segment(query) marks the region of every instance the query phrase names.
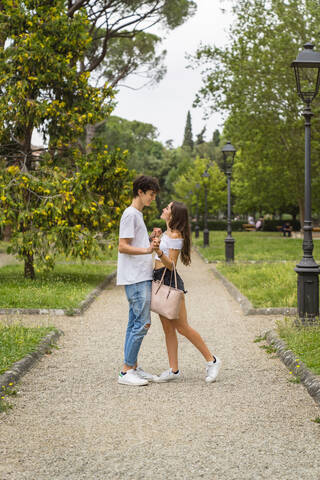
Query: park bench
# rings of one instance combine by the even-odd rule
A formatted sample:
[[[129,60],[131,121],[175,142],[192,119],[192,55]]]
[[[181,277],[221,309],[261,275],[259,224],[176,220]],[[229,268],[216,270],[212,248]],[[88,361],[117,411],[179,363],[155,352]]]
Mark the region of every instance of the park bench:
[[[251,224],[242,224],[242,228],[246,231],[255,231],[256,229],[255,230],[255,225]]]

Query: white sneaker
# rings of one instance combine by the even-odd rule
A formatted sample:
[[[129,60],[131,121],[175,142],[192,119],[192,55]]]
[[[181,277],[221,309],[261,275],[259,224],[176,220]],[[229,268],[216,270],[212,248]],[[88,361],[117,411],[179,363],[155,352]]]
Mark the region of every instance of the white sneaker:
[[[207,363],[206,372],[207,375],[205,379],[206,382],[209,383],[215,382],[219,372],[221,365],[222,362],[221,361],[218,357],[215,356],[216,360],[217,361],[213,363],[212,361]]]
[[[138,376],[141,378],[150,382],[154,382],[155,380],[156,375],[154,375],[150,373],[144,371],[141,367],[137,367],[135,370]]]
[[[172,368],[169,369],[171,370],[164,371],[161,375],[157,377],[155,375],[155,377],[154,381],[158,383],[162,383],[171,381],[179,379],[181,376],[181,374],[179,370],[178,373],[173,373]]]
[[[146,379],[142,379],[136,372],[134,369],[129,369],[125,375],[124,376],[121,372],[119,373],[118,382],[120,384],[122,384],[134,386],[141,386],[148,385],[148,381]]]

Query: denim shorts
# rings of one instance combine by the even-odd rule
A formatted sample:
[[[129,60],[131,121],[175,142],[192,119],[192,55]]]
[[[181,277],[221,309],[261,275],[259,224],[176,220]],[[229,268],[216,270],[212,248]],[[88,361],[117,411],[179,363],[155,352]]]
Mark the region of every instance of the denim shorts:
[[[170,286],[170,277],[171,279],[171,286],[175,288],[175,279],[174,272],[167,269],[164,278],[164,284],[168,286]],[[161,267],[163,268],[153,270],[153,280],[158,280],[160,281],[162,276],[165,269],[165,267]],[[177,279],[177,289],[181,290],[185,293],[188,293],[187,292],[184,287],[184,283],[182,279],[178,273],[176,271]]]

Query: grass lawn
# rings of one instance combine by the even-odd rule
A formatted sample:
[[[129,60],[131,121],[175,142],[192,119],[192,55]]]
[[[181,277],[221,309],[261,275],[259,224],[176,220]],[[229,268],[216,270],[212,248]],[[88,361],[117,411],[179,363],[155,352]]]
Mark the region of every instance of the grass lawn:
[[[284,340],[290,350],[291,349],[297,356],[297,360],[301,360],[313,373],[320,375],[320,325],[303,327],[303,326],[296,327],[291,320],[287,320],[278,323],[278,335]]]
[[[294,271],[294,263],[288,263],[279,263],[271,264],[267,263],[257,264],[239,264],[229,265],[222,263],[217,265],[217,269],[243,293],[251,302],[255,308],[284,307],[297,307],[297,275]]]
[[[299,262],[303,255],[302,248],[302,239],[296,239],[284,237],[277,232],[235,232],[231,235],[235,238],[235,261],[242,261],[256,260],[265,261],[277,261],[282,260],[295,261]],[[204,249],[203,244],[203,236],[201,231],[198,239],[193,235],[193,243],[208,261],[225,261],[225,245],[224,240],[226,236],[226,232],[220,231],[210,231],[210,245]],[[320,240],[316,239],[314,242],[314,257],[320,261]]]
[[[37,273],[35,280],[25,279],[23,275],[23,267],[21,264],[2,267],[0,270],[0,286],[1,290],[0,303],[0,308],[39,308],[72,309],[78,307],[79,303],[109,274],[115,270],[116,266],[114,262],[106,264],[99,263],[95,264],[86,262],[83,264],[57,264],[53,272],[45,273]]]
[[[33,327],[31,328],[20,325],[16,325],[6,326],[0,323],[0,374],[4,373],[13,363],[22,359],[25,355],[30,353],[35,350],[42,338],[54,329],[54,327]]]

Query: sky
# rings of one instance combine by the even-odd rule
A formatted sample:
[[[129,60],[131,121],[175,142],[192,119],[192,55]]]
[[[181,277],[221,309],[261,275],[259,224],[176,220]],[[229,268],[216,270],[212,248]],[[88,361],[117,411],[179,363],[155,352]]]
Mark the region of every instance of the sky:
[[[227,34],[229,25],[232,19],[230,12],[222,13],[221,9],[230,9],[230,2],[215,0],[199,0],[196,14],[184,24],[168,34],[162,45],[167,51],[166,61],[167,73],[164,79],[154,87],[145,87],[140,90],[134,90],[124,87],[120,88],[117,97],[118,104],[113,113],[129,120],[137,120],[152,124],[157,128],[159,135],[158,139],[163,142],[172,138],[175,147],[182,144],[187,113],[190,109],[192,120],[192,127],[194,139],[206,124],[206,139],[211,140],[213,131],[218,127],[222,131],[223,123],[222,115],[216,114],[212,115],[208,120],[203,120],[203,109],[191,107],[196,94],[201,86],[201,78],[200,71],[195,71],[186,68],[188,62],[185,57],[186,53],[193,54],[201,43],[222,46],[227,43]]]

